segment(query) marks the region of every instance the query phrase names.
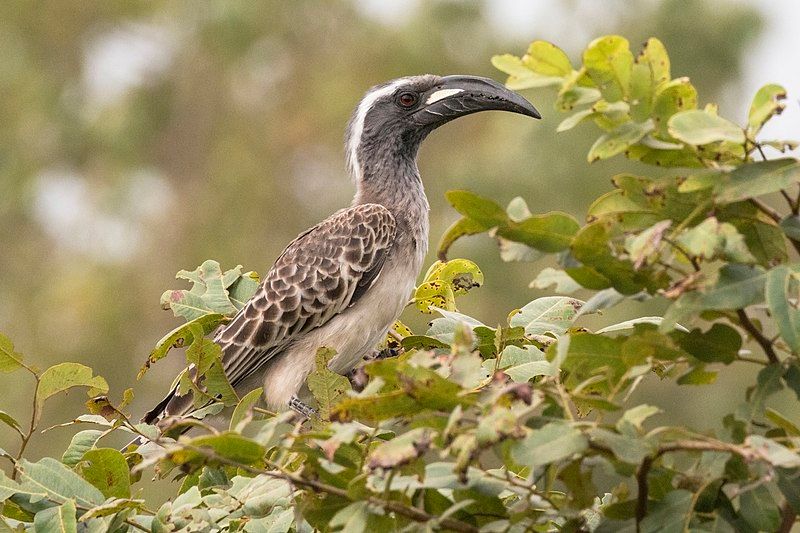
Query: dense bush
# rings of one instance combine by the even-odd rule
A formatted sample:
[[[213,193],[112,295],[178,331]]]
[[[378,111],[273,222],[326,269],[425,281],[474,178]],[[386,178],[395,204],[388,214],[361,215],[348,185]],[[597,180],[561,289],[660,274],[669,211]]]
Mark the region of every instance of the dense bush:
[[[160,428],[132,421],[126,407],[133,394],[127,390],[119,402],[109,399],[107,383],[82,364],[62,363],[42,371],[23,361],[8,339],[0,335],[0,372],[28,372],[35,380],[32,417],[25,425],[0,410],[0,421],[21,438],[17,452],[0,451],[9,462],[8,476],[0,472],[1,531],[34,527],[38,531],[344,531],[440,529],[458,531],[789,531],[800,508],[800,433],[795,399],[779,411],[766,406],[767,398],[787,388],[800,398],[799,264],[790,259],[800,247],[800,163],[791,157],[766,157],[796,146],[794,142],[759,138],[763,125],[782,110],[786,91],[773,84],[758,90],[743,128],[720,116],[712,103],[699,108],[697,92],[687,78],[672,79],[668,55],[659,41],[651,38],[636,57],[623,37],[605,36],[588,45],[578,70],[558,47],[537,40],[521,58],[505,54],[492,59],[514,89],[555,88],[557,109],[572,113],[558,127],[559,132],[593,122],[602,132],[587,155],[590,162],[619,155],[664,169],[651,176],[627,174],[613,176],[614,189],[593,202],[584,225],[565,213],[532,214],[520,197],[505,207],[465,191],[450,191],[447,199],[461,215],[438,245],[441,261],[431,266],[410,307],[437,316],[423,335],[397,323],[383,348],[401,352],[400,356],[370,361],[350,380],[325,368],[333,352],[321,347],[309,384],[320,414],[309,421],[259,408],[260,389],[238,399],[221,370],[218,347],[205,336],[234,313],[256,288],[258,276],[239,267],[224,272],[214,260],[177,275],[192,287],[164,292],[162,305],[188,321],[159,341],[142,371],[179,346],[200,372],[178,377],[181,391],[193,395],[198,410],[190,419],[169,421]],[[445,258],[457,238],[482,233],[495,238],[506,261],[527,261],[555,253],[560,267],[541,270],[531,285],[561,294],[534,300],[491,326],[457,312],[456,297],[483,284],[483,273],[470,260]],[[665,380],[678,388],[708,385],[734,365],[753,367],[753,381],[713,434],[651,423],[658,407],[631,404],[631,393],[643,380]],[[50,397],[73,387],[87,387],[89,412],[68,423],[78,428],[62,458],[26,459],[24,453]],[[589,331],[580,319],[628,300],[670,299],[664,317],[643,317]],[[152,475],[177,479],[177,497],[155,509],[136,495]],[[118,451],[101,440],[120,431],[147,443]],[[203,420],[224,411],[229,421],[224,430]],[[567,295],[582,288],[592,291],[585,301]],[[782,212],[770,205],[775,199],[787,204]],[[746,341],[759,348],[755,354],[744,348]]]

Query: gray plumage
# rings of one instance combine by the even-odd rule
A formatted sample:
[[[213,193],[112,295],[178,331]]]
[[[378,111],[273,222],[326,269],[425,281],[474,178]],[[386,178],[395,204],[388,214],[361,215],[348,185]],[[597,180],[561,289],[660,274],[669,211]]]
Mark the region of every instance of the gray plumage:
[[[538,112],[527,101],[491,80],[466,76],[441,77],[426,75],[398,79],[370,89],[362,100],[348,126],[346,145],[348,166],[358,189],[351,207],[340,210],[294,239],[277,259],[256,292],[229,324],[213,337],[222,348],[222,361],[227,377],[239,395],[263,386],[265,404],[274,409],[285,408],[296,394],[301,393],[308,374],[313,370],[317,348],[325,346],[338,351],[329,366],[335,372],[346,373],[379,343],[408,302],[428,248],[428,204],[415,160],[419,145],[433,129],[457,117],[488,109],[506,110],[538,118]],[[184,414],[191,408],[190,398],[177,396],[175,389],[144,417],[149,423],[167,416]]]

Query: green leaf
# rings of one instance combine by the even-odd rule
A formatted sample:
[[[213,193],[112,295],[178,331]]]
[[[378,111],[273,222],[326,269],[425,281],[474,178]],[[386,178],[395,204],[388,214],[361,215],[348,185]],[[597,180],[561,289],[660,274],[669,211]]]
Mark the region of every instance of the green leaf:
[[[265,451],[263,447],[253,440],[231,432],[224,432],[216,435],[202,436],[189,439],[182,438],[180,442],[186,444],[187,448],[178,446],[168,454],[168,459],[178,466],[183,465],[216,464],[217,460],[213,455],[219,456],[230,461],[247,465],[253,465],[261,462]],[[210,457],[200,450],[214,453]]]
[[[379,468],[383,468],[387,469],[406,464],[419,457],[427,451],[431,443],[433,435],[430,429],[426,428],[415,428],[389,441],[382,443],[372,450],[367,459],[367,465],[372,469]]]
[[[491,58],[492,65],[499,70],[509,75],[509,77],[506,81],[506,86],[510,89],[515,90],[519,90],[557,85],[561,85],[563,80],[561,77],[549,76],[544,76],[533,71],[523,63],[522,59],[510,54],[496,55]]]
[[[672,220],[664,220],[655,224],[637,235],[631,235],[626,238],[625,244],[625,248],[629,255],[635,269],[639,269],[642,265],[651,264],[658,260],[662,244],[662,239],[666,231],[672,224]]]
[[[779,191],[787,188],[800,181],[800,163],[793,159],[786,158],[768,161],[764,161],[743,165],[724,177],[715,188],[717,202],[722,204],[740,201]]]
[[[37,410],[36,423],[40,417],[46,400],[57,393],[65,391],[71,388],[80,386],[90,388],[87,392],[90,397],[108,393],[108,385],[104,378],[92,375],[92,369],[79,363],[62,363],[53,366],[44,371],[40,377],[35,399]]]
[[[499,357],[500,361],[498,367],[515,382],[519,383],[526,382],[534,377],[544,375],[552,375],[553,371],[550,363],[545,357],[544,353],[534,346],[530,345],[519,347],[513,345],[509,345],[503,349]]]
[[[612,102],[624,99],[628,96],[633,58],[628,41],[621,36],[609,35],[593,40],[584,52],[583,59],[587,73],[607,101]]]
[[[755,213],[747,216],[728,216],[722,209],[720,213],[720,221],[727,222],[733,225],[744,238],[745,244],[756,260],[760,265],[768,267],[785,262],[789,259],[784,235],[780,228],[771,220],[767,221],[761,219],[759,214]],[[741,204],[731,204],[731,207],[737,206]]]
[[[783,231],[787,237],[793,240],[800,241],[800,216],[790,215],[783,219],[780,223],[780,227]]]
[[[685,525],[688,521],[692,508],[693,500],[693,496],[691,492],[682,489],[669,492],[662,500],[652,504],[647,516],[642,520],[640,531],[643,533],[682,533],[686,530]]]
[[[485,232],[488,228],[477,221],[467,217],[462,217],[454,223],[443,233],[441,238],[437,247],[437,256],[440,260],[445,261],[448,251],[455,241],[464,236],[475,235]]]
[[[82,507],[92,507],[103,502],[105,498],[101,492],[59,461],[46,457],[35,463],[30,462],[24,459],[20,462],[21,472],[20,481],[24,492],[31,494],[40,494],[57,503],[63,503],[71,499]],[[43,496],[31,498],[32,502],[38,501]]]
[[[626,463],[639,465],[645,458],[656,450],[646,441],[637,437],[635,438],[628,435],[616,433],[602,428],[593,428],[589,432],[592,441],[596,441],[610,448],[615,457]]]
[[[540,271],[536,278],[530,283],[529,287],[542,290],[547,289],[551,286],[555,286],[554,291],[563,294],[569,294],[581,288],[581,286],[564,271],[555,269],[551,267],[547,267]]]
[[[769,490],[765,485],[759,485],[752,489],[745,492],[740,495],[740,514],[749,525],[759,531],[777,531],[781,521],[780,511]]]
[[[315,370],[311,373],[307,379],[307,385],[317,402],[318,406],[318,415],[323,420],[329,420],[332,409],[339,399],[344,396],[351,387],[347,378],[330,370],[327,366],[337,353],[329,348],[321,348],[317,350],[316,357]]]
[[[628,122],[623,124],[614,130],[599,137],[590,149],[587,158],[590,163],[602,159],[606,159],[623,152],[632,145],[638,142],[646,135],[654,130],[654,123],[650,120],[643,122]]]
[[[550,253],[560,252],[567,248],[572,241],[573,236],[577,233],[580,227],[576,220],[568,214],[559,212],[551,212],[541,215],[534,215],[518,223],[512,223],[497,227],[496,235],[507,239],[525,244],[537,250]]]
[[[718,375],[718,373],[714,371],[706,371],[703,364],[699,364],[692,367],[690,371],[680,376],[676,382],[680,385],[706,385],[715,383]]]
[[[10,339],[1,333],[0,334],[0,373],[10,373],[24,366],[22,362],[23,355],[14,351],[14,347]]]
[[[231,271],[225,272],[226,285],[229,295],[230,301],[237,310],[241,309],[248,300],[253,296],[259,285],[260,279],[257,273],[252,271],[241,274],[241,266],[237,266],[238,273],[234,280],[228,285],[227,279]]]
[[[750,135],[754,137],[760,130],[763,126],[773,115],[778,114],[784,109],[785,105],[782,101],[787,97],[787,91],[782,86],[774,84],[767,84],[758,90],[752,101],[748,116],[748,128]]]
[[[800,351],[800,311],[795,304],[790,303],[790,299],[796,301],[800,295],[800,266],[792,266],[780,265],[767,272],[765,289],[766,301],[772,316],[776,322],[782,338],[796,355]]]
[[[567,82],[562,87],[557,97],[556,104],[557,109],[564,111],[571,111],[577,106],[595,103],[601,98],[601,94],[599,90],[591,87],[578,86]]]
[[[244,421],[253,407],[257,405],[260,400],[263,393],[263,388],[261,387],[251,391],[244,396],[242,398],[236,406],[231,416],[229,427],[230,431],[241,431],[241,428],[238,428],[239,424]]]
[[[0,470],[0,503],[4,502],[10,497],[18,493],[22,493],[22,489],[20,485],[6,475],[4,471]]]
[[[77,523],[75,502],[71,500],[66,500],[62,505],[45,509],[35,514],[34,521],[34,525],[35,531],[51,533],[77,533]]]
[[[776,410],[768,407],[765,411],[765,415],[775,426],[784,430],[789,436],[800,437],[800,428],[787,418]]]
[[[617,422],[616,426],[619,432],[626,432],[628,428],[632,428],[638,431],[643,431],[642,423],[648,418],[663,412],[662,410],[657,407],[645,404],[642,404],[626,410],[622,416]]]
[[[129,509],[144,510],[144,500],[122,499],[110,499],[102,504],[94,507],[81,515],[80,521],[86,523],[93,518],[104,517],[117,514]],[[87,527],[87,531],[94,531],[91,527]]]
[[[636,58],[632,69],[630,85],[631,115],[635,121],[642,121],[650,115],[658,87],[670,81],[670,61],[664,45],[657,38],[650,38]]]
[[[717,283],[703,292],[688,292],[683,294],[667,309],[661,327],[662,331],[667,331],[686,318],[706,310],[734,310],[763,301],[766,273],[762,268],[735,264],[728,264],[721,269]]]
[[[84,430],[78,432],[73,436],[69,445],[63,454],[61,460],[65,465],[73,467],[77,464],[86,452],[95,446],[95,445],[104,432],[100,430]]]
[[[166,356],[171,348],[187,346],[194,342],[194,332],[198,331],[198,326],[205,336],[226,320],[225,315],[213,313],[203,315],[174,329],[157,342],[155,347],[148,357],[148,359],[138,373],[137,379],[140,379],[149,368],[153,364]]]
[[[509,323],[512,327],[524,327],[526,335],[542,335],[546,333],[562,334],[568,329],[577,316],[579,311],[585,302],[574,298],[557,296],[539,298],[530,302],[517,312],[511,315]]]
[[[616,383],[627,371],[628,365],[622,355],[623,338],[614,338],[601,335],[585,333],[570,333],[566,357],[562,363],[560,368],[570,371],[576,380],[581,381],[594,375],[602,369],[612,383]],[[548,358],[552,359],[551,354],[555,352],[551,346],[548,350]],[[564,336],[558,342],[557,346],[563,343]]]
[[[748,249],[744,238],[732,224],[719,222],[715,217],[709,217],[696,226],[681,233],[676,239],[691,256],[707,260],[718,258],[723,258],[733,262],[744,263],[755,262],[755,259]]]
[[[123,455],[118,450],[109,448],[90,449],[85,453],[75,468],[81,476],[101,491],[106,498],[130,498],[130,477],[129,468]]]
[[[445,195],[449,203],[462,215],[471,219],[488,229],[499,225],[503,225],[507,223],[508,217],[504,209],[499,205],[493,201],[479,196],[469,191],[461,190],[446,191]]]
[[[588,448],[588,440],[580,430],[562,422],[553,422],[533,431],[523,440],[514,444],[511,449],[512,456],[517,463],[535,468],[556,462],[582,452]]]
[[[798,400],[800,400],[800,364],[796,361],[790,361],[783,377],[788,387],[793,390]]]
[[[592,109],[586,109],[577,112],[563,120],[557,127],[556,130],[559,133],[570,130],[587,118],[593,117],[597,113]]]
[[[0,410],[0,421],[13,429],[18,433],[22,432],[21,431],[21,427],[18,421],[12,416],[4,411]]]
[[[183,270],[178,272],[176,278],[189,280],[193,285],[190,290],[176,290],[166,291],[161,298],[162,307],[172,309],[175,316],[182,317],[189,321],[205,314],[216,313],[231,316],[237,311],[236,306],[231,302],[228,290],[226,289],[226,280],[231,285],[231,275],[225,280],[218,261],[207,260],[193,272]],[[240,266],[233,270],[240,274]]]
[[[795,468],[791,469],[782,469],[777,469],[778,474],[777,485],[780,490],[783,494],[787,502],[796,513],[800,513],[800,469]]]
[[[587,288],[604,289],[611,285],[620,293],[630,295],[638,293],[645,289],[652,292],[665,287],[668,281],[663,274],[654,272],[650,267],[643,267],[638,270],[634,269],[634,265],[629,261],[619,259],[613,255],[609,244],[612,240],[610,223],[594,222],[583,227],[574,239],[571,249],[573,255],[594,276],[608,281],[606,285],[599,284],[587,285],[585,278],[578,278],[574,269],[566,269],[570,276]]]
[[[733,362],[742,346],[742,339],[740,334],[732,327],[720,323],[716,323],[705,333],[698,328],[692,330],[691,332],[679,335],[677,340],[680,347],[699,360],[707,363],[720,362],[727,364]]]
[[[774,466],[782,468],[800,468],[800,455],[794,450],[792,450],[773,440],[757,435],[751,435],[746,438],[746,443],[751,447],[758,452],[760,456]]]
[[[675,114],[668,120],[668,130],[671,136],[690,145],[703,145],[715,142],[730,142],[738,144],[743,144],[745,140],[745,135],[742,129],[729,121],[718,116],[701,110],[687,110]]]
[[[675,113],[685,110],[694,109],[697,107],[697,91],[687,78],[679,78],[665,84],[659,89],[653,106],[652,117],[656,127],[656,132],[659,137],[669,140],[668,121]]]

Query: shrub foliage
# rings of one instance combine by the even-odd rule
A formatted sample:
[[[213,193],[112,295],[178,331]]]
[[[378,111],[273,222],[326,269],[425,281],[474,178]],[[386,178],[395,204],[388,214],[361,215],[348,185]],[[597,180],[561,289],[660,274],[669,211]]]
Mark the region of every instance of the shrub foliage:
[[[442,530],[463,531],[789,531],[800,509],[800,428],[795,424],[800,396],[800,263],[793,262],[800,247],[800,162],[780,154],[798,145],[790,141],[760,138],[762,127],[783,109],[784,88],[767,84],[755,94],[745,126],[720,117],[714,104],[701,105],[688,78],[672,78],[668,54],[658,39],[650,39],[635,56],[625,38],[611,35],[592,41],[576,68],[562,50],[548,42],[534,41],[524,56],[502,55],[491,59],[513,90],[555,88],[557,110],[569,113],[557,130],[596,126],[600,134],[588,153],[589,162],[621,155],[638,162],[637,173],[613,176],[614,189],[593,201],[583,224],[564,212],[533,214],[520,197],[505,207],[466,191],[451,191],[446,198],[461,216],[440,239],[439,257],[415,292],[409,311],[435,315],[425,333],[397,323],[382,348],[401,355],[369,361],[349,380],[326,369],[333,352],[321,346],[308,386],[319,414],[307,420],[261,408],[260,389],[239,398],[228,384],[219,360],[220,349],[206,336],[237,311],[257,287],[258,276],[239,267],[225,271],[214,260],[177,275],[191,287],[164,292],[161,303],[187,322],[158,341],[142,372],[179,347],[198,372],[177,377],[180,392],[193,395],[197,411],[187,419],[166,421],[157,427],[133,421],[127,410],[132,391],[113,401],[104,380],[79,363],[61,363],[43,371],[26,362],[6,337],[0,335],[0,372],[29,373],[34,383],[32,418],[24,423],[0,410],[0,423],[20,438],[17,451],[0,451],[9,468],[0,474],[0,531],[309,531]],[[545,267],[532,281],[533,288],[551,288],[556,295],[539,298],[490,325],[458,312],[457,297],[483,284],[483,273],[471,260],[447,260],[448,249],[459,237],[485,233],[497,241],[503,259],[526,262],[553,253],[560,268]],[[703,387],[738,364],[752,369],[752,382],[714,433],[657,424],[659,408],[630,402],[632,391],[645,380],[662,380],[674,387]],[[76,386],[88,390],[88,412],[65,424],[76,430],[61,458],[26,459],[26,444],[40,435],[39,418],[51,397]],[[669,301],[666,312],[590,330],[580,325],[582,318],[630,299]],[[139,496],[151,476],[175,478],[177,496],[157,508]],[[119,451],[105,440],[118,432],[143,442]],[[779,410],[767,405],[770,397],[786,389],[794,392]],[[205,417],[226,414],[224,428]]]

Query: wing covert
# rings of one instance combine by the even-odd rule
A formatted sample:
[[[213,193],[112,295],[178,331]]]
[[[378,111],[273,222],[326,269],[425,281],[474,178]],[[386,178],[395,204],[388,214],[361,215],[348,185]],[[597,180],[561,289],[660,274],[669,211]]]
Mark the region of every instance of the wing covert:
[[[229,324],[214,337],[222,347],[224,368],[231,383],[235,385],[263,365],[271,356],[297,335],[320,326],[355,303],[379,275],[396,232],[395,219],[388,209],[378,204],[362,204],[341,210],[299,236],[289,244],[270,270],[256,292]]]

